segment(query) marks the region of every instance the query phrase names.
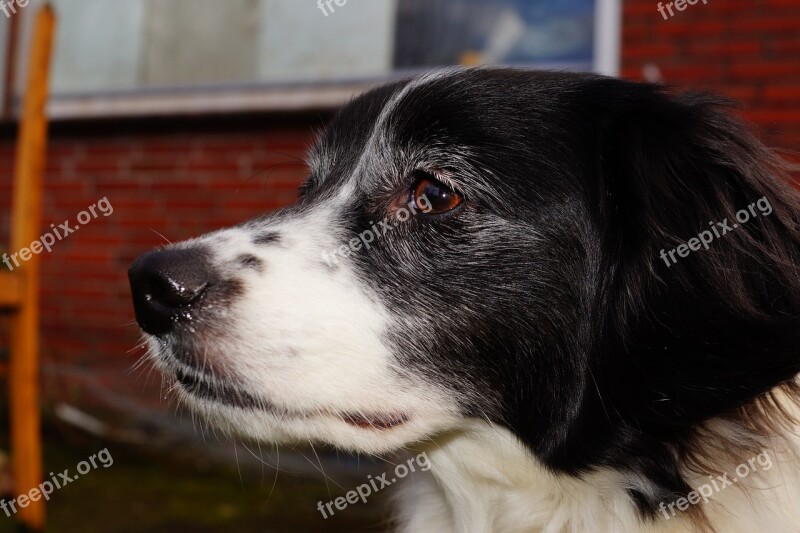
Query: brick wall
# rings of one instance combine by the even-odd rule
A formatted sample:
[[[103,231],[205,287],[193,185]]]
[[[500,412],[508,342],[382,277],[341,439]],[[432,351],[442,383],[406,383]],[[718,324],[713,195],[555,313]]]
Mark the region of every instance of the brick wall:
[[[665,82],[712,90],[727,95],[743,103],[742,115],[759,125],[767,145],[800,151],[800,0],[707,0],[705,5],[702,0],[680,12],[673,7],[674,16],[665,20],[658,10],[658,0],[624,0],[623,35],[623,76],[635,79],[662,76]]]

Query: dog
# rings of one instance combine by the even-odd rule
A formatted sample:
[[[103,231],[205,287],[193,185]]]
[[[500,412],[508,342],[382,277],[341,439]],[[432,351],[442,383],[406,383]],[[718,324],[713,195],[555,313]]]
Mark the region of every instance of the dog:
[[[787,163],[762,145],[720,97],[588,74],[483,67],[442,69],[375,88],[345,104],[316,140],[308,155],[309,174],[296,204],[236,226],[150,252],[137,259],[129,270],[135,313],[155,365],[173,382],[178,397],[224,430],[269,443],[324,442],[344,450],[370,454],[425,452],[433,467],[397,492],[397,529],[416,532],[629,531],[800,531],[800,464],[797,413],[800,365],[800,198]]]

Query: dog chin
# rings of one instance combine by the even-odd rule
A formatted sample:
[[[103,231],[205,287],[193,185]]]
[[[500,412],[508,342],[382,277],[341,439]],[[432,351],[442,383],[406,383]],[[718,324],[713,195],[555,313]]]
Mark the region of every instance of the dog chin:
[[[390,453],[413,444],[454,425],[456,421],[447,417],[430,418],[417,413],[371,414],[355,414],[321,409],[317,412],[289,411],[263,406],[257,407],[235,406],[198,396],[188,391],[180,382],[175,388],[175,392],[180,401],[202,416],[214,426],[229,435],[241,436],[255,441],[289,445],[307,443],[332,445],[343,450],[368,454],[381,454]]]
[[[382,454],[392,452],[457,426],[462,422],[456,414],[447,412],[424,412],[418,409],[400,408],[383,412],[369,412],[359,408],[326,406],[315,403],[316,407],[303,409],[283,407],[278,403],[233,384],[229,375],[225,380],[209,375],[178,360],[170,343],[150,338],[150,356],[171,384],[170,389],[180,402],[206,419],[209,423],[227,434],[275,444],[324,443],[344,450],[369,454]]]

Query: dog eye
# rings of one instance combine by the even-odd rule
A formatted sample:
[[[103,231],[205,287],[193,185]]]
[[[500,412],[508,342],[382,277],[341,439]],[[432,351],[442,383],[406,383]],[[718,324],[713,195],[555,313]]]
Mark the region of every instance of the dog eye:
[[[422,172],[418,172],[419,176],[412,190],[411,198],[415,206],[421,211],[427,214],[437,214],[446,212],[452,210],[462,203],[463,199],[460,195],[428,173]]]

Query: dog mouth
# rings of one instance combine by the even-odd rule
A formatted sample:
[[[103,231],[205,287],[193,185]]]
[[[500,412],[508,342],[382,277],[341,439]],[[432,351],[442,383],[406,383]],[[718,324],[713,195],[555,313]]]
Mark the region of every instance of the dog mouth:
[[[268,408],[269,404],[244,391],[208,380],[189,373],[182,370],[178,370],[175,375],[176,380],[182,386],[183,390],[189,394],[206,400],[210,400],[224,405],[248,409],[261,409]]]
[[[186,393],[204,400],[209,400],[224,405],[243,409],[262,410],[279,415],[283,418],[301,418],[308,419],[320,416],[334,416],[350,426],[366,430],[389,430],[402,425],[411,420],[408,415],[401,413],[384,414],[368,413],[347,413],[339,414],[320,412],[311,414],[300,411],[292,411],[281,409],[267,401],[234,387],[218,383],[179,369],[175,374],[175,378]]]
[[[349,414],[342,416],[342,420],[346,423],[353,426],[364,429],[368,429],[387,430],[405,424],[409,419],[406,415],[402,414],[382,415],[355,415]]]

